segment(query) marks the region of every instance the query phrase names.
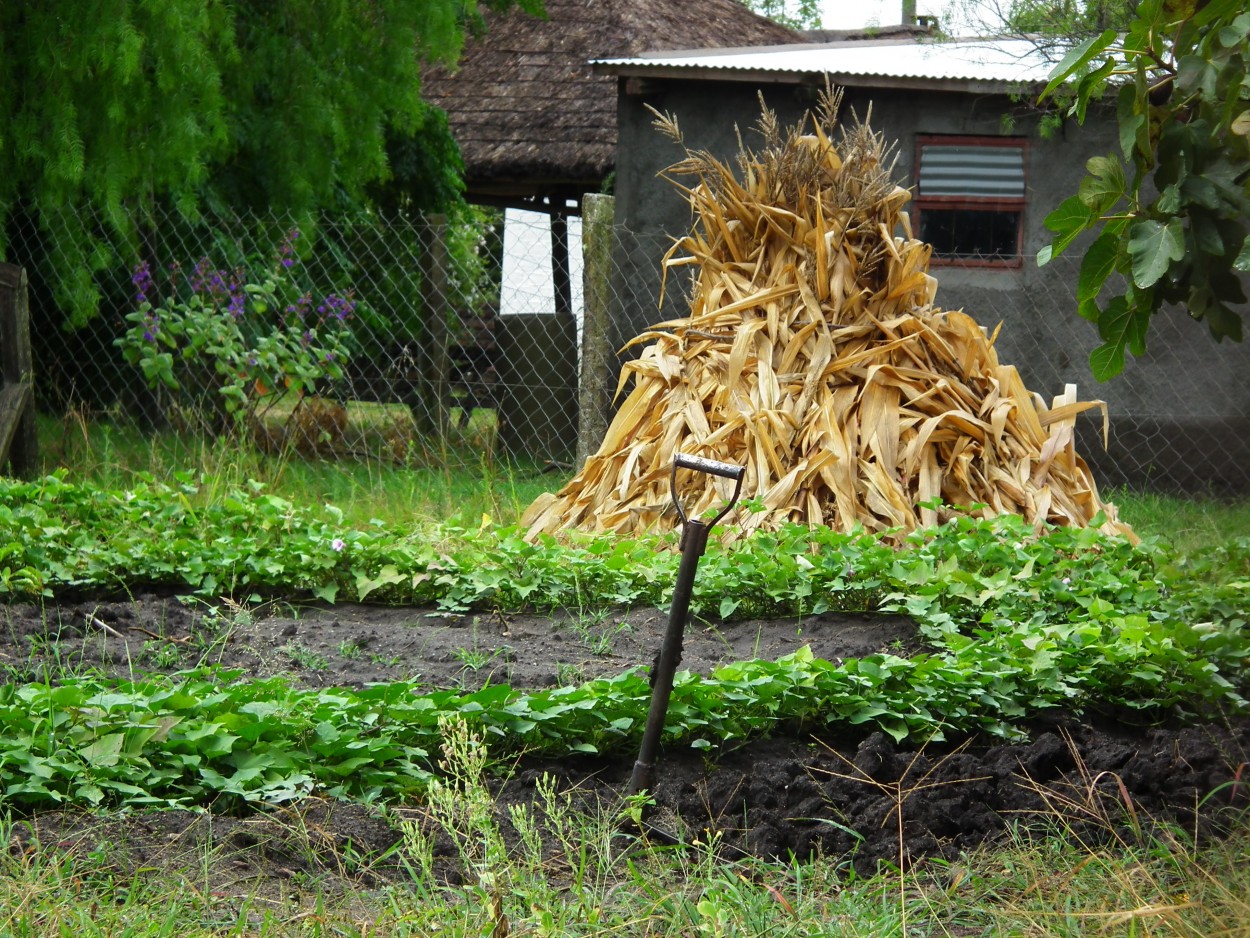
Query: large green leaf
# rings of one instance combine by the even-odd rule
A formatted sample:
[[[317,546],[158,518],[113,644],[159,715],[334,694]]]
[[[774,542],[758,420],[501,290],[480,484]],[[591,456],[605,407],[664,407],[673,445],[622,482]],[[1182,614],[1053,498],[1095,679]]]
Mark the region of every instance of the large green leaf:
[[[1082,78],[1078,84],[1073,107],[1073,111],[1079,123],[1084,124],[1089,104],[1101,98],[1109,76],[1114,73],[1117,63],[1114,58],[1108,57],[1099,67],[1091,71]]]
[[[1045,226],[1057,234],[1051,245],[1051,251],[1047,258],[1059,255],[1070,245],[1072,241],[1096,222],[1098,216],[1083,201],[1079,195],[1064,200],[1060,205],[1045,217],[1044,222]]]
[[[1244,273],[1250,273],[1250,236],[1247,236],[1243,242],[1236,258],[1233,263],[1233,268],[1238,271]]]
[[[1171,265],[1184,257],[1184,232],[1181,220],[1173,218],[1165,225],[1154,219],[1140,219],[1130,227],[1127,249],[1132,259],[1132,271],[1134,283],[1141,288],[1151,287],[1161,279]]]
[[[1112,44],[1117,35],[1114,30],[1108,29],[1101,34],[1087,39],[1071,49],[1051,72],[1050,80],[1040,96],[1042,100],[1048,97],[1061,85],[1087,67],[1092,61]]]
[[[1090,354],[1090,367],[1097,381],[1106,381],[1123,372],[1126,349],[1138,355],[1144,351],[1145,337],[1151,310],[1131,306],[1125,296],[1119,296],[1112,299],[1100,317],[1099,329],[1105,342]]]
[[[1131,160],[1138,143],[1144,133],[1148,135],[1147,117],[1138,103],[1133,85],[1123,85],[1117,95],[1117,119],[1119,130],[1119,142],[1125,159]]]
[[[1089,175],[1082,179],[1079,188],[1080,200],[1092,212],[1100,214],[1105,213],[1125,195],[1127,185],[1122,163],[1113,155],[1092,157],[1085,166]]]
[[[1078,304],[1085,304],[1096,299],[1106,281],[1114,271],[1119,255],[1121,225],[1113,226],[1108,224],[1090,247],[1082,260],[1077,285],[1077,296]]]
[[[1197,91],[1213,99],[1216,95],[1217,70],[1213,64],[1201,55],[1191,54],[1182,57],[1178,64],[1176,81],[1178,90],[1189,93]]]

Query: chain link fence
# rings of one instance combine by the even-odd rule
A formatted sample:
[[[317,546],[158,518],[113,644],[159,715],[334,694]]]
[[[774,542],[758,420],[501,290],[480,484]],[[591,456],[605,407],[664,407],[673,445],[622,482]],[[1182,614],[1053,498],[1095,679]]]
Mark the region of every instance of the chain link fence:
[[[609,197],[581,218],[474,209],[452,218],[364,215],[308,218],[222,216],[192,224],[174,217],[150,220],[130,252],[95,252],[92,271],[70,280],[57,267],[58,241],[103,225],[103,219],[75,216],[10,226],[6,258],[28,269],[37,403],[44,414],[87,413],[157,433],[180,432],[247,441],[262,449],[324,459],[371,458],[404,465],[479,466],[484,458],[569,468],[596,446],[609,418],[621,362],[616,351],[644,325],[669,316],[689,274],[670,280],[665,310],[657,309],[660,262],[672,239],[613,227]],[[1215,343],[1192,323],[1163,321],[1152,336],[1149,354],[1108,385],[1095,385],[1085,360],[1098,341],[1095,327],[1074,317],[1078,259],[1063,257],[1040,271],[1026,258],[1027,279],[935,266],[941,306],[964,309],[989,329],[1004,323],[996,345],[1001,362],[1018,365],[1027,385],[1048,400],[1076,382],[1082,398],[1106,398],[1112,419],[1105,450],[1100,417],[1082,418],[1078,445],[1101,481],[1166,489],[1246,491],[1248,349]]]

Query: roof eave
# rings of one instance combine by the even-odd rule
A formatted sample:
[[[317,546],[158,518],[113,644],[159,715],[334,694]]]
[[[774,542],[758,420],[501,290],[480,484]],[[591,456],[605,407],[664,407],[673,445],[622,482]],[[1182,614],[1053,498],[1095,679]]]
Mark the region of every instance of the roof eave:
[[[981,79],[884,76],[830,72],[791,72],[775,70],[744,70],[690,66],[658,65],[652,66],[629,63],[595,62],[594,69],[597,74],[615,75],[621,78],[665,79],[772,84],[813,85],[823,87],[827,80],[838,86],[907,90],[946,91],[979,94],[1007,94],[1044,88],[1045,81],[1021,81],[1009,82]]]

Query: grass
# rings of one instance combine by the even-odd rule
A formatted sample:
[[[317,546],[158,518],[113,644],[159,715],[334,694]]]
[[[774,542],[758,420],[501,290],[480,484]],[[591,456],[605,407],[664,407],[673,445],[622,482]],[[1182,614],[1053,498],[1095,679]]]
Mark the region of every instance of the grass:
[[[564,472],[544,472],[535,465],[517,465],[494,457],[488,449],[448,451],[445,462],[400,461],[375,457],[306,458],[294,452],[267,453],[246,442],[237,444],[200,436],[171,433],[147,435],[127,425],[72,412],[62,419],[40,418],[40,448],[45,473],[66,465],[77,481],[90,481],[106,488],[125,488],[143,473],[166,479],[175,471],[191,471],[206,482],[202,487],[210,500],[253,478],[299,505],[331,504],[343,510],[346,524],[363,527],[373,519],[402,524],[455,520],[474,526],[484,514],[502,523],[512,523],[538,494],[560,487],[569,476]],[[1250,534],[1250,498],[1182,497],[1117,488],[1105,494],[1142,537],[1160,539],[1181,554]]]
[[[1250,497],[1235,499],[1206,496],[1186,497],[1120,489],[1108,493],[1107,499],[1117,505],[1122,519],[1128,521],[1141,536],[1157,538],[1182,555],[1200,548],[1222,544],[1233,538],[1250,535]]]
[[[67,466],[77,482],[91,482],[103,488],[125,489],[144,474],[167,480],[175,472],[189,471],[202,481],[203,496],[210,501],[251,480],[263,482],[270,491],[303,505],[331,504],[343,510],[346,524],[365,528],[373,519],[403,525],[456,520],[475,527],[485,514],[500,522],[512,522],[537,495],[564,482],[562,474],[541,472],[541,468],[495,458],[487,451],[458,450],[445,453],[447,462],[406,461],[365,455],[334,458],[306,457],[294,451],[265,452],[246,440],[234,441],[177,433],[146,434],[127,424],[93,419],[73,411],[63,419],[39,418],[40,452],[45,474]]]

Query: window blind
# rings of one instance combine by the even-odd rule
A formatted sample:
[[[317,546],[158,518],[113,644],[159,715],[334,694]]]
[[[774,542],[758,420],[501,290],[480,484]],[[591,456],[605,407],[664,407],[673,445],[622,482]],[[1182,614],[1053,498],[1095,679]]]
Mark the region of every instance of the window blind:
[[[920,197],[939,196],[994,198],[1024,198],[1025,190],[1023,146],[994,146],[923,144],[921,150],[918,184]]]

